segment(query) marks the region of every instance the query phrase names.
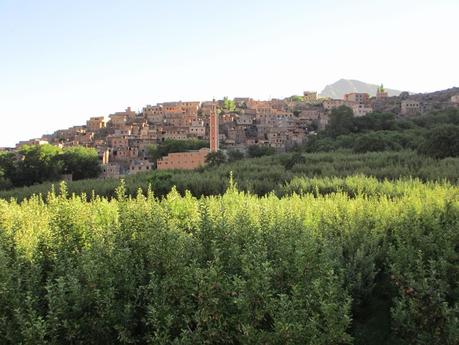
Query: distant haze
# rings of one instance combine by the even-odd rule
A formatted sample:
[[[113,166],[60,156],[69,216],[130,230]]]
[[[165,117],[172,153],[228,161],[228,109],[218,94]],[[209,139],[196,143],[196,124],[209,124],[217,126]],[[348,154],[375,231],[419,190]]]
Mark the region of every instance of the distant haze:
[[[367,93],[371,96],[376,96],[377,89],[380,85],[373,84],[369,84],[361,81],[355,80],[345,79],[341,79],[336,82],[332,84],[326,86],[320,95],[324,97],[328,97],[338,99],[342,99],[346,93]],[[402,91],[391,89],[384,87],[389,96],[398,96]]]

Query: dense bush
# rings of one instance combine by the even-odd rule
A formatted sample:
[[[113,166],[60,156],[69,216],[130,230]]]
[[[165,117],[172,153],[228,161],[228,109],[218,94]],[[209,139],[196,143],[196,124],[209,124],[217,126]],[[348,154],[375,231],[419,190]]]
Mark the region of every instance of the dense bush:
[[[375,179],[353,177],[346,180],[298,180],[296,184],[312,190],[326,190],[329,195],[309,194],[297,189],[288,197],[279,198],[272,194],[260,197],[239,193],[233,186],[222,196],[197,199],[188,194],[181,196],[174,190],[162,199],[155,198],[152,192],[128,199],[122,186],[116,191],[117,199],[68,197],[65,187],[61,187],[61,195],[49,194],[45,202],[36,197],[21,203],[0,201],[0,344],[349,344],[458,344],[458,284],[459,199],[458,188],[448,184],[424,184],[419,181],[379,182]],[[339,191],[347,188],[352,191],[352,197]]]

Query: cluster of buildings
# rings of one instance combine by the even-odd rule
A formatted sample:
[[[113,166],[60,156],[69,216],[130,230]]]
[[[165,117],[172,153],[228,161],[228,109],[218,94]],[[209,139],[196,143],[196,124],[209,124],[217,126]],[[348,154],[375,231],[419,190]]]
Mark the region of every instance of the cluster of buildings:
[[[343,99],[319,98],[316,92],[306,91],[303,96],[265,101],[254,100],[250,98],[234,98],[232,110],[226,109],[224,101],[190,102],[171,102],[148,105],[138,112],[128,108],[124,111],[115,113],[108,116],[91,117],[84,125],[57,131],[41,138],[18,143],[16,149],[25,144],[34,145],[49,143],[63,147],[74,146],[82,146],[95,148],[99,154],[103,168],[102,177],[108,178],[148,171],[155,169],[194,169],[205,164],[208,153],[219,151],[219,144],[226,149],[244,150],[253,145],[269,146],[281,151],[305,141],[308,135],[326,127],[332,110],[344,105],[350,107],[356,117],[363,116],[375,110],[379,111],[392,101],[381,85],[375,97],[371,97],[366,93],[354,93],[346,94]],[[193,151],[172,153],[153,162],[149,159],[149,147],[160,144],[169,139],[178,140],[199,139],[209,141],[211,147]],[[423,111],[422,103],[410,97],[398,97],[399,116],[411,116]],[[454,95],[450,103],[454,106],[459,106],[459,95]]]

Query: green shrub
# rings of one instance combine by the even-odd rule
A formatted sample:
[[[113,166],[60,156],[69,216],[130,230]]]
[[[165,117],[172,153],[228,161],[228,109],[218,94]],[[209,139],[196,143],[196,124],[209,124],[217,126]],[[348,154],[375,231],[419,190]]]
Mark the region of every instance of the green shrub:
[[[257,343],[276,344],[443,344],[452,345],[457,343],[459,295],[458,288],[459,192],[457,186],[446,183],[424,183],[419,180],[380,181],[375,178],[355,176],[344,179],[336,178],[294,179],[281,199],[272,193],[263,197],[238,192],[232,180],[224,195],[196,199],[188,192],[181,194],[174,189],[163,198],[156,198],[151,190],[132,197],[127,183],[117,187],[113,199],[70,195],[64,183],[59,187],[60,194],[50,193],[45,198],[35,197],[20,202],[0,200],[0,343],[5,344],[253,344]],[[162,172],[155,177],[157,182],[170,179],[171,174]]]

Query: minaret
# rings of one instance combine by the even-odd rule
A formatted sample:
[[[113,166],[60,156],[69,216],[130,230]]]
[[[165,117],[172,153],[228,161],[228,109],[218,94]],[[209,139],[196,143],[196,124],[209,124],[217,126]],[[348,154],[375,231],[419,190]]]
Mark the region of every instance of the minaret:
[[[385,98],[388,97],[388,93],[385,90],[383,84],[381,84],[380,87],[377,88],[376,98],[379,99]]]
[[[212,108],[210,115],[210,123],[209,121],[210,129],[210,136],[209,134],[210,142],[210,152],[217,152],[219,149],[219,121],[217,112],[217,108],[214,99],[213,103]]]

